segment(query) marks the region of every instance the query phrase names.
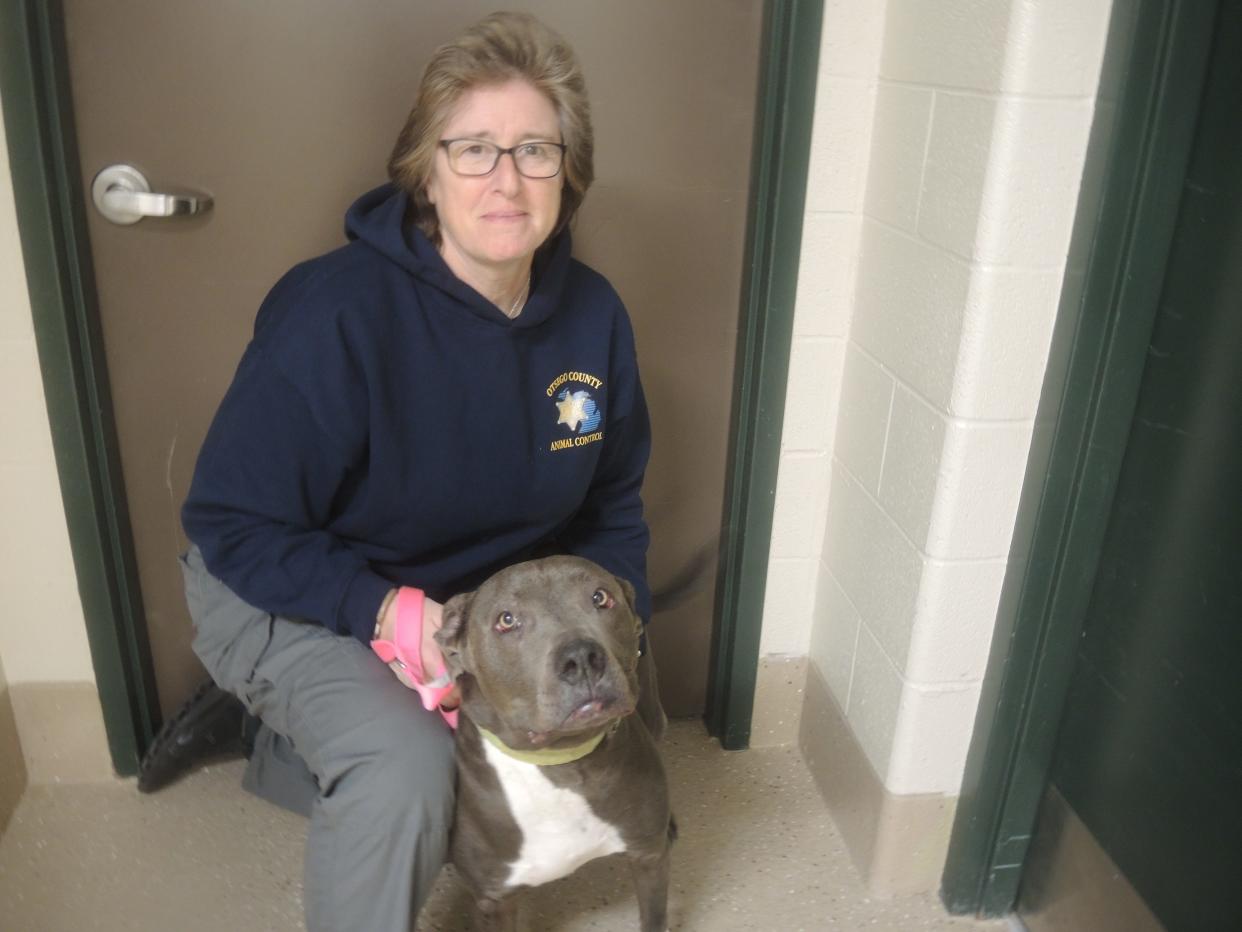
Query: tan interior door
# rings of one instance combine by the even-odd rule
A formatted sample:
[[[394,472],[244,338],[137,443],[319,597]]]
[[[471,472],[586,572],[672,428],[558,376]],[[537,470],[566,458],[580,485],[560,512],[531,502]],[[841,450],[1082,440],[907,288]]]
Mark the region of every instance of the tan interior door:
[[[202,438],[248,339],[260,299],[287,267],[342,243],[343,212],[355,196],[385,180],[385,161],[411,103],[423,66],[433,49],[494,8],[493,1],[339,0],[65,0],[66,28],[83,185],[105,166],[125,162],[140,168],[156,191],[193,189],[209,193],[216,203],[207,214],[115,226],[90,207],[90,234],[125,483],[161,705],[167,715],[203,674],[189,648],[190,628],[175,557],[186,545],[178,517]],[[633,316],[654,431],[654,453],[644,493],[653,536],[649,574],[655,587],[716,533],[721,519],[762,10],[761,0],[616,0],[612,2],[551,1],[514,4],[543,18],[572,42],[585,66],[596,128],[597,180],[576,223],[576,254],[613,281]],[[698,596],[657,618],[652,637],[661,665],[665,703],[673,714],[693,714],[704,708],[713,594],[710,576]]]

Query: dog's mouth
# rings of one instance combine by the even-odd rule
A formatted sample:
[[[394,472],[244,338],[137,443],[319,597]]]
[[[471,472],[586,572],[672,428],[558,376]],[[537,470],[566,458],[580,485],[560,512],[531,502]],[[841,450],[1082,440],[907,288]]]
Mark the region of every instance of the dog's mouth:
[[[541,747],[582,739],[583,735],[601,728],[632,713],[635,705],[614,697],[594,696],[572,708],[557,725],[546,731],[527,730],[527,737],[535,747]]]
[[[561,724],[563,730],[574,730],[619,717],[615,712],[621,704],[617,700],[595,697],[583,703],[569,713]]]

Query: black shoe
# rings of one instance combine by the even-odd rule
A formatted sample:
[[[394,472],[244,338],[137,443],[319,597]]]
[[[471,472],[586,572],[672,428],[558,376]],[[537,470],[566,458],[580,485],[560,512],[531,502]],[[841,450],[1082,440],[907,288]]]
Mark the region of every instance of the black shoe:
[[[232,754],[248,753],[253,746],[256,719],[249,715],[239,699],[221,689],[210,678],[200,685],[174,716],[165,723],[155,737],[139,767],[138,790],[146,794],[160,789],[194,766],[206,760]]]

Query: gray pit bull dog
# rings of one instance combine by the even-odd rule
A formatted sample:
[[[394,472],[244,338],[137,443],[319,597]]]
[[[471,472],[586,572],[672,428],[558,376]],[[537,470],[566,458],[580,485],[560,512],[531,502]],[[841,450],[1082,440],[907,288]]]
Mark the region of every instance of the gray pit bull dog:
[[[458,777],[455,821],[449,857],[473,893],[486,929],[509,932],[517,929],[516,892],[569,875],[591,859],[623,852],[630,862],[639,898],[642,932],[666,931],[670,848],[675,835],[665,772],[655,744],[667,724],[656,693],[655,672],[649,652],[640,657],[641,624],[635,612],[633,587],[584,558],[557,556],[511,566],[490,578],[477,591],[452,597],[444,607],[443,626],[436,636],[461,693],[461,717],[456,742]]]

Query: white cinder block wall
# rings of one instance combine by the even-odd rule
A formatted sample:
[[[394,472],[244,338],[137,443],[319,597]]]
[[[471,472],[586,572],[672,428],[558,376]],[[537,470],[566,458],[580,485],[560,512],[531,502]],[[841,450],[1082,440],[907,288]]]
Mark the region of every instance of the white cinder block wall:
[[[794,327],[760,652],[764,656],[807,656],[819,577],[841,377],[853,306],[879,60],[883,35],[885,0],[829,0],[825,9]]]
[[[808,656],[825,680],[874,769],[891,794],[958,793],[987,656],[1064,266],[1096,91],[1111,0],[827,0],[793,351],[761,652]]]

